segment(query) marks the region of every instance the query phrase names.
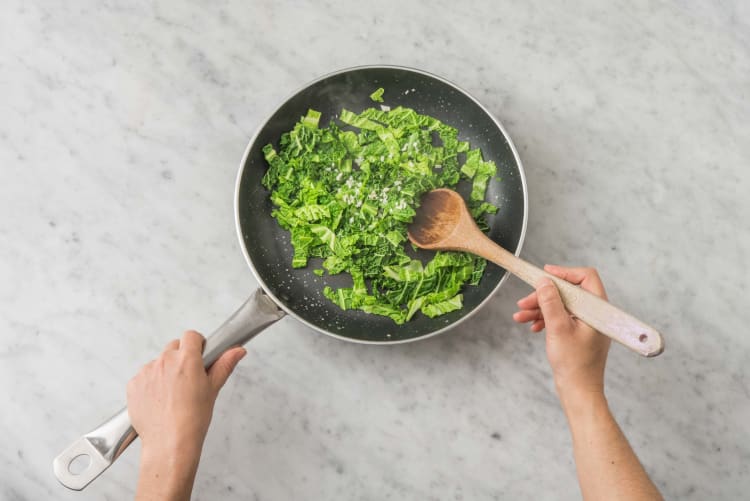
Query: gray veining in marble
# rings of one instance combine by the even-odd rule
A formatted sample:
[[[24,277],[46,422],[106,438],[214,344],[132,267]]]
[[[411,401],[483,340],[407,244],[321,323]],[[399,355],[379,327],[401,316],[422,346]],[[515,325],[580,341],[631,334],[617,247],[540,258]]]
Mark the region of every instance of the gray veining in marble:
[[[211,332],[256,286],[234,239],[232,192],[238,161],[255,126],[289,92],[326,71],[367,63],[404,64],[437,73],[468,89],[505,123],[525,163],[530,195],[530,219],[523,256],[532,261],[596,265],[601,271],[613,301],[663,329],[667,342],[664,356],[648,361],[614,346],[608,369],[609,401],[627,436],[659,487],[671,500],[744,499],[750,487],[750,347],[748,301],[750,273],[750,8],[745,1],[469,2],[133,1],[7,1],[0,17],[0,387],[0,499],[9,500],[69,499],[116,500],[132,498],[137,472],[138,444],[81,495],[64,490],[52,476],[51,459],[67,444],[121,406],[126,380],[170,339],[189,327]],[[256,339],[219,400],[196,484],[194,499],[466,500],[579,498],[567,427],[554,394],[541,336],[530,335],[510,321],[516,299],[528,290],[512,278],[484,310],[451,333],[411,345],[384,347],[352,345],[317,334],[287,318]]]

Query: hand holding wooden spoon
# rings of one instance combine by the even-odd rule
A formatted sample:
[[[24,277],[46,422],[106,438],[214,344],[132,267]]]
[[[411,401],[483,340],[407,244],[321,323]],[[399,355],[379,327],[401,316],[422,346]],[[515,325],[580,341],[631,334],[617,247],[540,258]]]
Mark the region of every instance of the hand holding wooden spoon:
[[[460,195],[450,189],[437,189],[423,195],[420,207],[408,230],[409,239],[416,245],[425,249],[463,251],[478,255],[506,269],[534,287],[541,278],[546,276],[554,282],[568,311],[593,328],[634,351],[648,357],[659,355],[664,349],[663,340],[658,331],[610,304],[606,301],[517,257],[490,239],[478,228]]]

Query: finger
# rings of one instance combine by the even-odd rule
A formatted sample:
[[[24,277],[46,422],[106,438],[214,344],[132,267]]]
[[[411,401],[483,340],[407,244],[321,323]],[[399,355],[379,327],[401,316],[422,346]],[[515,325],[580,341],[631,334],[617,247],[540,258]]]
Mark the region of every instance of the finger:
[[[178,350],[180,346],[180,340],[178,339],[173,339],[167,343],[163,351]]]
[[[144,380],[147,378],[147,374],[151,371],[156,362],[157,361],[153,360],[142,366],[140,370],[128,381],[126,388],[126,394],[129,395],[134,392],[142,385]]]
[[[137,372],[136,376],[147,373],[147,372],[151,371],[156,364],[159,358],[157,356],[157,359],[152,360],[142,366],[138,373]]]
[[[537,293],[540,307],[546,327],[554,332],[560,331],[570,325],[571,319],[563,304],[557,288],[550,278],[544,277],[537,283]]]
[[[527,296],[517,301],[517,305],[522,309],[538,309],[538,300],[537,295],[535,290]]]
[[[606,293],[602,282],[595,268],[587,267],[565,267],[549,264],[544,266],[545,271],[574,284],[579,285],[584,289],[606,299]]]
[[[208,376],[212,387],[216,394],[222,388],[238,363],[246,354],[246,350],[241,347],[237,347],[224,352],[211,367],[208,372]]]
[[[540,309],[534,309],[530,310],[525,310],[519,311],[513,314],[513,319],[519,323],[524,323],[539,320],[543,318]]]
[[[182,339],[180,343],[180,351],[184,351],[188,353],[195,353],[202,354],[204,341],[205,341],[204,337],[199,333],[193,330],[187,330],[183,335]]]
[[[132,377],[128,382],[126,386],[126,394],[127,398],[129,398],[137,392],[138,383],[135,377]]]
[[[548,264],[544,266],[545,271],[574,284],[579,285],[586,277],[588,268],[576,267],[578,268],[570,267],[564,267],[556,265]]]
[[[543,319],[542,319],[535,321],[531,326],[531,331],[534,332],[539,332],[545,328],[545,323]]]

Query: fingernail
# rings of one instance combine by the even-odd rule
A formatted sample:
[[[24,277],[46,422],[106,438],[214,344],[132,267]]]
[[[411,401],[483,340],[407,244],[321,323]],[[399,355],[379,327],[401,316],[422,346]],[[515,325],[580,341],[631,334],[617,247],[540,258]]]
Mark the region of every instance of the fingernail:
[[[241,354],[238,360],[242,360],[247,354],[247,351],[243,348],[241,348]]]

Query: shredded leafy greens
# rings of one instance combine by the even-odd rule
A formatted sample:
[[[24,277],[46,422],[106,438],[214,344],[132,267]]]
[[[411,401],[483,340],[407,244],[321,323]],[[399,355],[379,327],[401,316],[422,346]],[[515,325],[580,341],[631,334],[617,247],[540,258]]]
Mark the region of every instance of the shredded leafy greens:
[[[369,96],[371,100],[382,103],[384,100],[383,101],[384,88],[381,87],[376,90]]]
[[[495,163],[483,160],[479,149],[471,149],[468,142],[457,140],[458,130],[434,118],[404,107],[390,108],[369,108],[359,114],[343,109],[338,117],[342,127],[332,120],[327,127],[319,127],[320,113],[311,109],[292,129],[281,136],[279,152],[270,143],[262,149],[269,168],[262,181],[276,207],[272,213],[282,227],[290,232],[294,253],[292,264],[294,268],[306,267],[310,258],[323,258],[322,267],[330,274],[348,273],[352,279],[352,287],[334,289],[326,285],[322,293],[342,309],[356,309],[392,318],[398,325],[408,321],[419,311],[431,318],[462,308],[462,288],[465,284],[478,285],[487,261],[466,253],[438,252],[426,264],[407,255],[407,226],[415,215],[422,194],[438,187],[455,187],[462,178],[472,181],[469,208],[480,226],[486,228],[484,215],[498,211],[496,207],[484,201],[488,180],[497,173]],[[370,96],[373,101],[382,101],[383,89],[379,89]],[[466,161],[459,166],[458,153],[465,153]],[[324,275],[324,270],[316,269],[315,274]]]

